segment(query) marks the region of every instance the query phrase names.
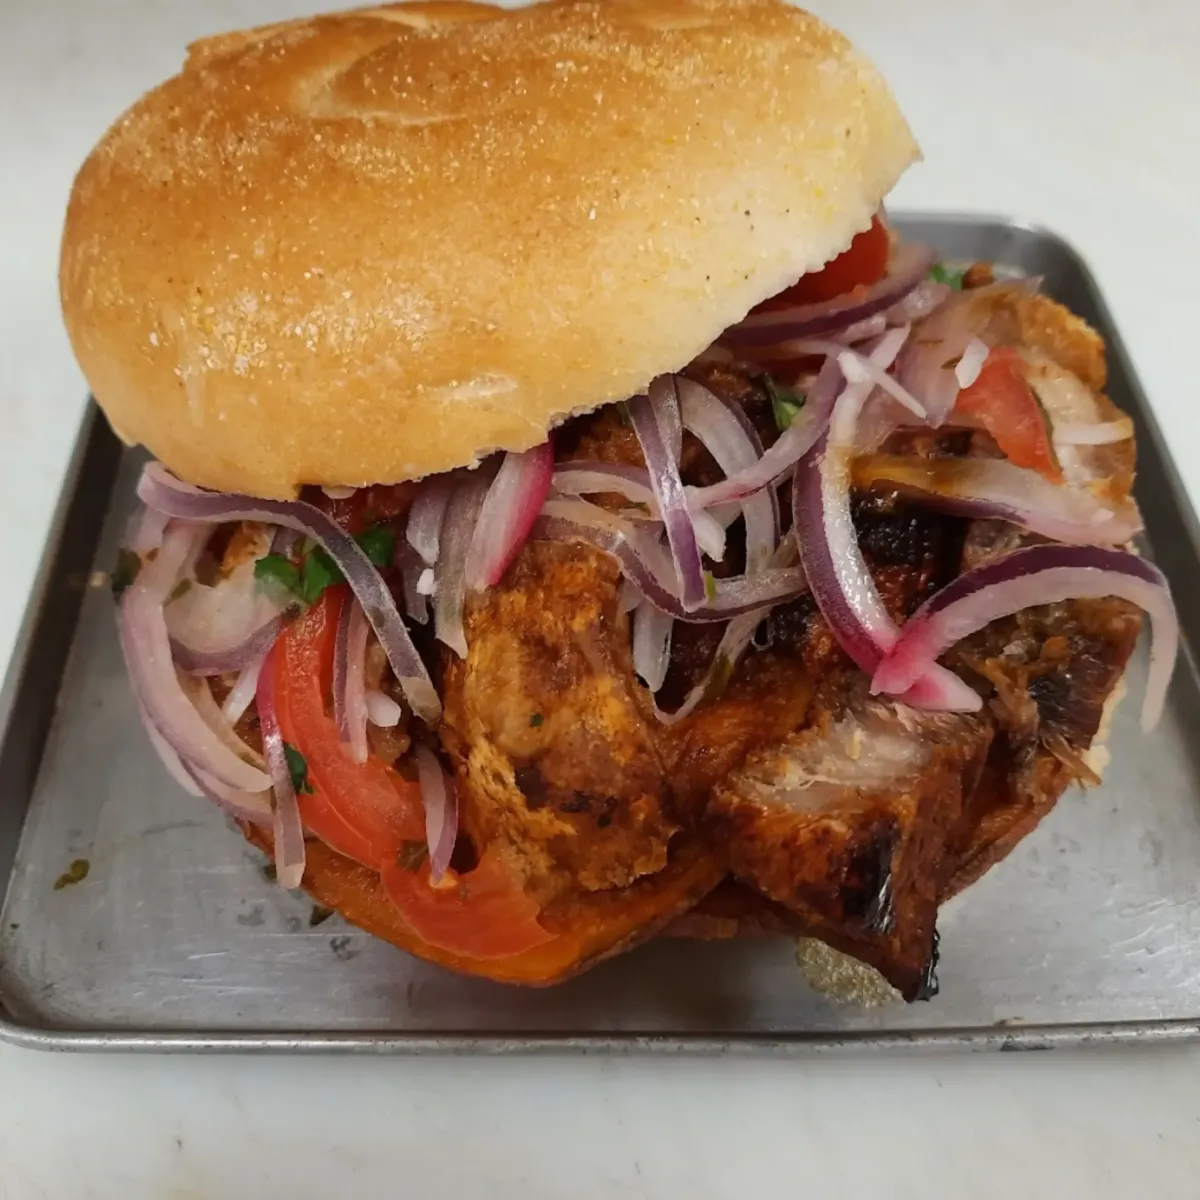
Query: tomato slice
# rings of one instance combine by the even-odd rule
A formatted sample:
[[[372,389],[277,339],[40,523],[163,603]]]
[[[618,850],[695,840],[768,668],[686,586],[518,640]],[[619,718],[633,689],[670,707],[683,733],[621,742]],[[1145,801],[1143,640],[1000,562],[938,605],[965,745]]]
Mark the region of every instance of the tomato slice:
[[[269,667],[274,670],[278,716],[284,738],[305,756],[311,792],[297,795],[304,826],[334,849],[371,869],[396,857],[406,841],[425,841],[424,817],[418,784],[406,780],[373,755],[359,765],[346,754],[333,719],[326,712],[325,697],[329,692],[336,627],[347,588],[334,586],[280,636]]]
[[[539,909],[495,851],[486,850],[477,866],[463,875],[450,870],[437,886],[432,885],[427,861],[416,870],[399,865],[409,843],[425,844],[424,812],[418,784],[406,780],[375,755],[360,764],[348,757],[325,703],[331,684],[336,627],[348,590],[343,586],[328,588],[314,606],[283,632],[265,669],[274,670],[277,715],[284,738],[304,755],[311,792],[301,792],[297,798],[304,827],[335,851],[379,873],[387,893],[417,937],[426,943],[468,957],[497,959],[523,953],[554,938],[536,920]]]
[[[1063,482],[1063,474],[1054,452],[1046,415],[1026,379],[1020,354],[1010,348],[993,348],[989,353],[976,380],[960,392],[954,408],[958,413],[974,417],[992,437],[1003,454],[1015,465],[1033,470],[1055,483]]]
[[[538,906],[516,883],[496,852],[488,850],[471,872],[461,875],[448,870],[437,887],[431,884],[428,861],[414,871],[392,861],[381,870],[381,879],[386,892],[425,943],[443,950],[474,959],[500,959],[522,954],[555,938],[537,922]]]
[[[804,275],[793,285],[757,307],[756,312],[828,301],[851,292],[856,288],[869,286],[877,282],[886,274],[890,251],[888,232],[881,218],[877,214],[868,230],[855,236],[848,248],[818,271]]]

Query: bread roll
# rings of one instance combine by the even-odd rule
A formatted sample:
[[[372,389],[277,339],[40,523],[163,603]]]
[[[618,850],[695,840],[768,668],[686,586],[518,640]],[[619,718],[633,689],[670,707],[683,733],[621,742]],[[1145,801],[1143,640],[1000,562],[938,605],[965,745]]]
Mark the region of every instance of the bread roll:
[[[843,38],[812,16],[774,0],[557,0],[512,12],[454,0],[358,10],[214,38],[193,46],[182,72],[144,97],[113,126],[80,170],[69,205],[61,261],[61,295],[72,344],[96,397],[125,441],[144,444],[182,478],[208,487],[282,498],[307,483],[337,485],[400,481],[471,463],[494,449],[527,449],[563,418],[639,392],[654,375],[680,368],[753,306],[845,249],[917,153],[910,133],[881,77]]]

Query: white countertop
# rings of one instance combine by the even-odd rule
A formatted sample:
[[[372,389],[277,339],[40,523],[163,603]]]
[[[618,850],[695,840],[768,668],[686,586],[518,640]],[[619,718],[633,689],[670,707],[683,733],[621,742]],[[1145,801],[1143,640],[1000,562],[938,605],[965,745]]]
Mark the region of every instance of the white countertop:
[[[0,1197],[263,1197],[441,1195],[452,1197],[743,1197],[757,1194],[826,1197],[1194,1197],[1200,1193],[1200,1047],[1004,1055],[851,1055],[781,1061],[545,1057],[507,1060],[61,1057],[0,1047]],[[1195,346],[1200,335],[1200,144],[1200,7],[1187,0],[1019,0],[981,6],[956,0],[813,0],[812,6],[850,33],[888,73],[927,153],[896,193],[895,205],[1021,214],[1067,234],[1096,270],[1195,501],[1200,502],[1200,403],[1195,396]],[[210,31],[291,15],[306,0],[16,0],[0,6],[0,532],[7,586],[0,590],[0,663],[8,657],[80,415],[84,390],[59,323],[55,277],[60,219],[73,171],[111,119],[142,90],[176,69],[186,40]]]

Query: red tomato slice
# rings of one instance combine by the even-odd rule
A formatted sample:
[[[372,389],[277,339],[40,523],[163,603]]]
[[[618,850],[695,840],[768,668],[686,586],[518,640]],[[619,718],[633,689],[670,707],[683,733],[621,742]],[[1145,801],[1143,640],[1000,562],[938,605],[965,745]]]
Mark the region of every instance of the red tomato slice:
[[[275,671],[277,713],[284,738],[304,755],[313,792],[297,795],[304,826],[337,851],[371,868],[394,859],[406,841],[425,841],[424,818],[418,784],[406,780],[375,756],[360,764],[351,760],[340,741],[334,720],[326,713],[325,698],[329,691],[337,623],[346,592],[344,587],[328,588],[319,601],[281,635],[269,666]]]
[[[886,273],[890,251],[888,233],[880,217],[876,216],[868,230],[857,235],[846,250],[819,270],[802,276],[798,282],[759,306],[755,311],[763,311],[827,301],[878,282]]]
[[[428,944],[459,955],[477,959],[497,959],[519,955],[554,939],[537,921],[538,905],[521,889],[496,853],[489,850],[470,872],[462,875],[448,870],[438,886],[431,885],[427,861],[415,872],[394,861],[383,868],[380,875],[386,892],[422,939]]]
[[[332,849],[380,873],[386,891],[416,935],[426,943],[472,958],[504,958],[524,952],[553,939],[537,922],[538,908],[495,852],[485,851],[479,864],[465,875],[449,871],[438,886],[431,885],[427,861],[416,871],[398,865],[406,843],[425,843],[424,813],[418,783],[408,781],[374,755],[359,765],[348,757],[324,701],[330,690],[336,626],[348,589],[334,586],[280,637],[266,669],[275,670],[277,714],[283,737],[304,755],[312,793],[302,792],[297,797],[304,826]]]
[[[1011,348],[995,348],[990,351],[976,380],[958,394],[955,411],[975,418],[992,437],[1003,454],[1015,465],[1033,470],[1055,483],[1063,482],[1063,475],[1053,449],[1046,416],[1024,375],[1023,359]]]

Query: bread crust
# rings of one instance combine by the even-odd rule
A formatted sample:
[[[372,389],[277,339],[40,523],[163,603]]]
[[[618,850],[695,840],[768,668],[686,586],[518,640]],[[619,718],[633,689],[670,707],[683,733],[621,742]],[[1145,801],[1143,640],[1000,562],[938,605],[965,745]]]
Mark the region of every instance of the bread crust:
[[[118,432],[194,484],[273,497],[293,495],[301,485],[395,482],[467,464],[493,449],[527,449],[565,417],[638,392],[655,375],[680,368],[754,305],[840,252],[869,221],[917,148],[881,76],[839,35],[810,15],[773,0],[558,0],[511,12],[462,2],[412,3],[309,18],[196,43],[181,72],[133,105],[83,164],[72,193],[62,247],[60,289],[70,340],[96,397]]]

